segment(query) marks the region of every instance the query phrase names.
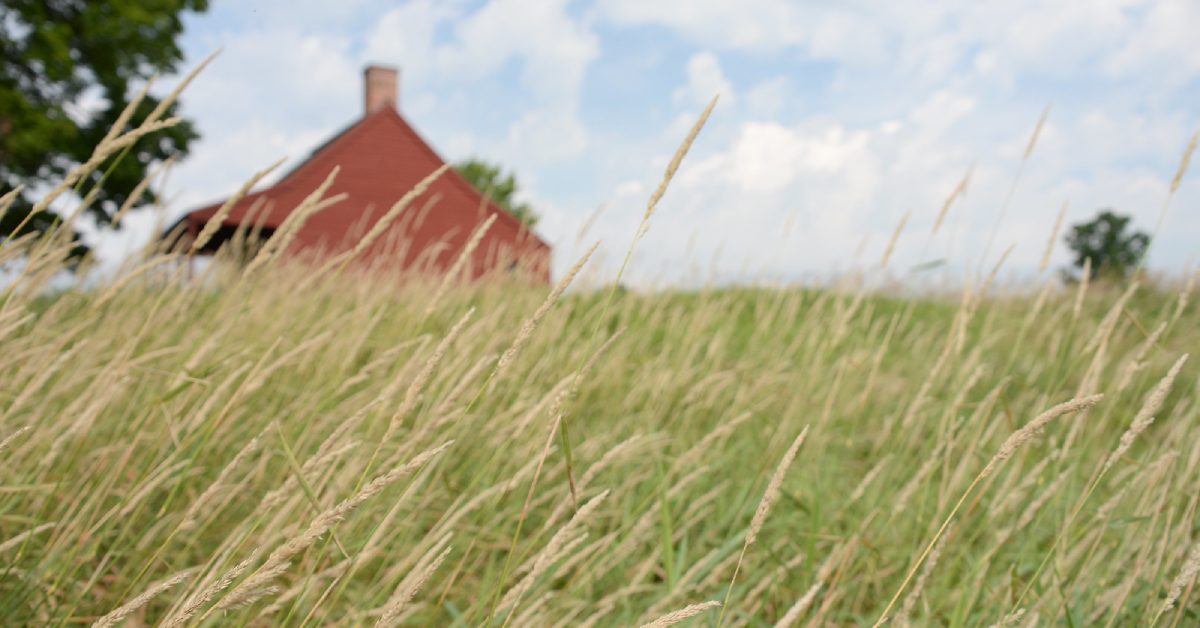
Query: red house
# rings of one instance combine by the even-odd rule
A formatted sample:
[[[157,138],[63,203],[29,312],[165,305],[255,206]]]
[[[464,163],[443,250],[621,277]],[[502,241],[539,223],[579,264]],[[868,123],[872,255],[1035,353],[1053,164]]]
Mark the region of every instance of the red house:
[[[398,73],[396,69],[370,65],[364,72],[364,116],[314,150],[310,157],[268,188],[249,193],[233,207],[212,239],[198,252],[212,254],[240,231],[268,239],[305,197],[319,187],[336,166],[341,169],[325,198],[345,192],[348,198],[311,216],[290,242],[285,255],[314,260],[351,250],[397,200],[445,163],[397,111]],[[494,214],[497,218],[475,250],[468,266],[472,279],[495,271],[528,270],[537,281],[549,282],[550,247],[521,222],[490,201],[451,168],[418,197],[355,262],[364,266],[444,272],[457,260],[474,230]],[[186,241],[195,238],[222,205],[224,201],[191,211],[167,231]]]

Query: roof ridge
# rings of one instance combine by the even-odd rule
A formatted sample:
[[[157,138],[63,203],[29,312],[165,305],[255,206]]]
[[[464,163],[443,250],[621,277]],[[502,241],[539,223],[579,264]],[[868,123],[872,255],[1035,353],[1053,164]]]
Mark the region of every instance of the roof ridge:
[[[309,152],[305,158],[290,169],[272,185],[247,193],[246,198],[272,193],[284,193],[297,191],[297,185],[306,181],[304,174],[307,168],[316,166],[320,162],[334,161],[334,167],[338,166],[339,156],[346,148],[364,130],[377,123],[392,124],[402,133],[406,135],[415,148],[439,164],[449,164],[397,109],[384,107],[362,116],[333,135]],[[500,219],[521,238],[530,240],[549,249],[549,244],[535,231],[476,188],[451,165],[452,172],[442,176],[451,184],[472,199],[477,207],[482,204],[489,213],[499,214]],[[219,207],[227,198],[188,211],[179,220],[185,220],[189,215]],[[279,219],[285,218],[295,207],[287,207],[278,215]],[[318,173],[322,179],[329,173]]]
[[[530,227],[521,221],[490,198],[485,196],[482,191],[477,189],[459,173],[455,167],[451,164],[450,181],[471,195],[482,201],[486,200],[488,208],[498,214],[520,233],[524,232],[528,237],[532,237],[541,243],[548,246],[547,242]],[[384,108],[393,113],[392,120],[399,123],[402,130],[410,134],[416,141],[419,147],[422,148],[438,161],[444,164],[449,164],[450,162],[443,158],[396,109]]]

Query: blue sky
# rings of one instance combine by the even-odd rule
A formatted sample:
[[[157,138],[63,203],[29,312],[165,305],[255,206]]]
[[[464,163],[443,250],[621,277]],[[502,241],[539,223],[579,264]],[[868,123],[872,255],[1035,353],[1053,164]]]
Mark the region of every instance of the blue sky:
[[[512,168],[543,219],[539,229],[555,246],[559,272],[593,240],[602,240],[599,270],[616,267],[671,153],[708,100],[719,92],[720,102],[639,244],[632,275],[637,281],[687,283],[699,280],[798,279],[847,268],[859,250],[864,264],[877,262],[902,215],[913,212],[893,258],[897,274],[932,259],[945,259],[947,270],[977,266],[1035,123],[1047,103],[1054,105],[990,252],[991,260],[1012,244],[1011,271],[1030,275],[1036,268],[1060,205],[1069,200],[1068,222],[1089,217],[1100,207],[1116,207],[1148,230],[1156,221],[1182,152],[1200,123],[1200,5],[1186,0],[1088,0],[976,2],[839,2],[628,0],[348,1],[215,1],[209,13],[189,18],[182,43],[190,65],[219,47],[224,52],[183,97],[183,112],[196,121],[203,138],[170,178],[168,220],[202,202],[225,196],[256,170],[285,155],[294,161],[361,114],[361,68],[373,61],[401,67],[400,111],[450,161],[476,155]],[[1194,165],[1177,194],[1150,260],[1155,268],[1182,270],[1200,250],[1200,178]],[[143,214],[126,234],[103,242],[103,253],[114,259],[152,231],[154,218]],[[971,186],[935,236],[930,231],[945,197],[972,167]],[[580,242],[579,230],[602,207]],[[1061,244],[1053,261],[1067,262]]]

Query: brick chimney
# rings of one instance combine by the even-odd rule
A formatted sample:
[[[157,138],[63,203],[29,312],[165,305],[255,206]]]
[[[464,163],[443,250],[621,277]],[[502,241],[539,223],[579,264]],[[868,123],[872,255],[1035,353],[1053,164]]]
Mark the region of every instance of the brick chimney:
[[[364,116],[375,112],[384,107],[398,108],[398,68],[376,65],[369,65],[364,71]]]

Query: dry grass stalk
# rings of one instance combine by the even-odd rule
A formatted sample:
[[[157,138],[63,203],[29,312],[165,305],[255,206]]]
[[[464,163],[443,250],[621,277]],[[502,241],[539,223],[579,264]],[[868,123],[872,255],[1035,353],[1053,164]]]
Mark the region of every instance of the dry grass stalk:
[[[539,457],[528,462],[515,474],[507,480],[492,486],[477,494],[460,507],[451,511],[440,521],[436,525],[435,532],[454,528],[462,518],[479,508],[486,501],[500,494],[505,494],[511,491],[533,473],[540,468],[545,458]],[[547,450],[546,455],[550,454]]]
[[[123,518],[135,511],[148,496],[172,478],[178,472],[187,467],[189,463],[182,461],[168,466],[164,466],[149,478],[131,495],[127,498],[126,502],[115,511],[118,518]]]
[[[1076,412],[1093,406],[1103,399],[1103,395],[1093,395],[1086,397],[1073,399],[1055,406],[1042,413],[1007,438],[994,456],[969,485],[924,550],[910,568],[900,586],[887,605],[874,625],[877,628],[888,620],[889,613],[941,536],[946,530],[968,497],[979,483],[991,475],[998,466],[1013,455],[1017,449],[1030,441],[1043,431],[1047,424],[1057,417]]]
[[[694,617],[714,608],[721,606],[721,602],[715,601],[702,602],[704,603],[693,604],[664,615],[648,623],[642,625],[641,628],[664,628],[681,622],[692,617]]]
[[[258,449],[261,434],[249,441],[222,470],[217,477],[192,504],[184,514],[179,527],[181,531],[193,530],[197,524],[197,515],[207,508],[220,491],[228,489],[227,483],[234,470],[240,466],[243,461]]]
[[[1002,254],[994,265],[991,271],[986,277],[979,289],[974,295],[971,305],[973,311],[977,308],[982,301],[987,295],[999,272],[1015,248],[1015,244],[1009,246]]]
[[[866,473],[850,494],[847,505],[853,504],[863,497],[867,489],[882,471],[889,460],[891,456],[884,456]]]
[[[94,307],[99,308],[118,296],[133,284],[138,278],[166,265],[179,260],[179,255],[167,255],[155,256],[145,261],[126,272],[122,277],[112,284],[96,298]]]
[[[1008,628],[1017,625],[1026,614],[1026,609],[1019,609],[1002,618],[999,622],[992,624],[989,628]]]
[[[596,221],[606,208],[605,204],[601,203],[591,212],[581,225],[576,234],[574,242],[577,246],[584,241],[584,239]]]
[[[646,620],[650,620],[663,614],[675,605],[675,597],[704,587],[704,583],[697,583],[701,572],[707,567],[710,577],[722,573],[722,563],[717,562],[717,557],[720,553],[720,548],[714,548],[693,563],[690,568],[676,579],[674,588],[659,600],[641,616]],[[736,558],[736,555],[732,555],[728,558]],[[642,580],[639,576],[633,580]]]
[[[189,248],[188,254],[193,255],[204,247],[221,226],[236,204],[260,181],[284,163],[287,158],[281,158],[266,168],[257,172],[244,182],[240,188],[223,203],[207,222]]]
[[[630,260],[637,243],[649,231],[649,221],[675,174],[699,133],[707,121],[718,100],[719,95],[713,98],[700,116],[676,151],[666,168],[658,186],[649,198],[645,212],[619,268],[613,283],[613,291],[619,285]]]
[[[550,620],[545,608],[552,594],[548,593],[544,593],[536,599],[517,615],[514,616],[510,623],[515,626],[545,626],[549,624]]]
[[[61,182],[34,205],[33,208],[10,233],[19,233],[32,217],[45,210],[60,196],[104,162],[109,156],[131,145],[143,136],[178,124],[182,119],[174,118],[160,122],[158,120],[174,100],[182,89],[216,55],[213,53],[186,77],[168,97],[163,99],[160,104],[137,128],[124,132],[125,127],[154,80],[150,79],[121,112],[114,124],[94,149],[88,161],[73,168],[66,174]],[[7,210],[4,200],[13,201],[7,197],[0,199],[1,215]],[[14,190],[13,200],[19,190]]]
[[[611,546],[618,536],[615,532],[603,536],[579,551],[575,552],[564,552],[569,555],[554,570],[555,575],[562,575],[569,574],[586,560],[590,559],[598,552]],[[580,541],[585,540],[590,535],[584,534],[579,537]]]
[[[911,216],[912,212],[910,209],[903,216],[894,231],[889,241],[881,260],[879,268],[884,269],[886,268],[901,234]]]
[[[1172,179],[1167,195],[1164,201],[1151,236],[1151,241],[1157,238],[1167,215],[1170,203],[1181,184],[1200,139],[1200,131],[1196,131],[1190,139],[1182,155],[1176,172]],[[1139,271],[1148,256],[1143,255],[1138,265]]]
[[[1195,287],[1197,278],[1200,277],[1200,273],[1194,272],[1189,272],[1184,288],[1180,292],[1177,299],[1175,308],[1169,323],[1167,327],[1174,327],[1175,323],[1179,320],[1189,301],[1190,296]]]
[[[0,219],[2,219],[15,201],[24,190],[26,186],[22,185],[17,185],[8,192],[0,196]]]
[[[232,592],[229,597],[223,599],[220,609],[229,612],[248,607],[265,598],[278,595],[282,590],[278,585],[266,585],[255,588],[249,588]]]
[[[1057,241],[1058,234],[1061,229],[1069,203],[1069,201],[1064,201],[1057,216],[1056,221],[1049,238],[1039,266],[1039,272],[1045,272],[1048,266]]]
[[[32,426],[28,425],[18,429],[4,438],[3,440],[0,440],[0,452],[4,451],[12,443],[19,437],[26,432],[32,429]]]
[[[643,585],[628,585],[619,588],[600,599],[595,605],[595,611],[582,622],[578,623],[578,628],[591,628],[598,624],[600,620],[613,611],[618,600],[643,592],[650,589]],[[565,625],[560,628],[566,628]]]
[[[1057,492],[1068,479],[1068,474],[1064,471],[1047,487],[1039,493],[1038,497],[1027,506],[1016,523],[1015,530],[1018,531],[1023,529],[1031,523],[1036,515],[1041,509]]]
[[[1048,299],[1050,292],[1055,280],[1052,275],[1047,277],[1038,293],[1033,305],[1023,320],[1019,332],[1019,339],[1023,340],[1027,331],[1040,314]]]
[[[1052,105],[1048,103],[1043,110],[1036,125],[1023,154],[1022,160],[1027,161],[1030,157],[1036,145],[1043,128],[1048,118]]]
[[[515,358],[521,349],[528,341],[541,321],[545,317],[592,255],[599,245],[598,241],[575,263],[567,273],[554,287],[533,315],[523,323],[511,345],[501,356],[496,367],[496,373],[502,372]]]
[[[287,541],[268,556],[267,560],[220,601],[215,608],[224,609],[232,608],[258,598],[268,583],[287,569],[292,558],[311,545],[344,517],[364,502],[400,478],[423,466],[446,450],[454,441],[449,441],[440,446],[418,454],[411,461],[377,477],[367,484],[355,495],[318,515],[303,532]]]
[[[795,439],[784,455],[771,478],[753,517],[750,526],[745,542],[747,547],[755,542],[760,531],[772,506],[781,492],[783,480],[789,467],[794,460],[807,435],[808,427],[807,425]]]
[[[381,616],[375,626],[397,626],[408,605],[449,554],[452,549],[448,544],[451,535],[446,535],[424,554],[414,567],[412,573],[403,579],[391,597],[385,605]]]
[[[1089,257],[1084,259],[1084,264],[1081,273],[1079,284],[1073,306],[1072,311],[1072,320],[1077,320],[1082,310],[1084,299],[1088,289],[1092,273],[1092,259]]]
[[[675,464],[676,468],[683,468],[692,469],[702,461],[703,457],[715,447],[718,440],[733,433],[739,427],[753,416],[753,412],[745,412],[728,421],[724,421],[710,431],[699,441],[678,458]]]
[[[1087,353],[1107,345],[1125,308],[1129,301],[1140,286],[1140,282],[1134,280],[1110,308],[1097,327],[1096,331],[1085,346],[1082,352]]]
[[[171,155],[154,170],[141,180],[135,187],[113,216],[111,220],[111,226],[115,228],[119,227],[123,218],[131,208],[139,202],[150,184],[154,179],[158,178],[160,174],[166,173],[174,164],[175,156]]]
[[[526,576],[507,592],[496,607],[497,611],[509,609],[515,611],[522,597],[536,581],[554,563],[563,558],[570,548],[578,544],[581,540],[577,535],[583,524],[587,522],[593,512],[608,495],[611,491],[605,490],[584,504],[538,553],[532,560],[532,564]]]
[[[354,556],[343,560],[328,568],[313,574],[310,579],[301,581],[276,596],[272,603],[264,607],[258,617],[266,617],[275,615],[282,611],[287,603],[309,590],[312,584],[309,580],[316,581],[342,578],[349,570],[353,562],[365,560],[375,557],[375,553],[364,550]]]
[[[326,267],[327,269],[340,268],[344,266],[367,250],[375,241],[385,233],[392,224],[414,200],[422,195],[450,168],[449,164],[444,164],[416,184],[412,189],[401,197],[371,228],[356,244],[351,250],[330,260]]]
[[[198,64],[180,81],[176,85],[168,95],[160,100],[157,106],[149,115],[147,120],[154,121],[159,119],[173,105],[180,95],[203,70],[222,52],[218,49],[211,53]]]
[[[1184,589],[1192,583],[1200,572],[1200,542],[1197,542],[1191,549],[1179,573],[1172,582],[1166,598],[1152,621],[1151,625],[1155,625],[1163,614],[1173,609]]]
[[[1134,418],[1126,432],[1122,434],[1118,445],[1106,460],[1100,473],[1105,473],[1129,450],[1137,436],[1152,424],[1155,419],[1154,415],[1161,407],[1172,385],[1189,354],[1185,354],[1178,359],[1152,392]]]
[[[301,468],[299,476],[305,478],[312,477],[318,469],[325,470],[333,468],[336,460],[356,448],[360,444],[356,441],[351,441],[335,446],[331,446],[327,449],[321,448],[309,458]],[[299,482],[297,475],[289,475],[279,486],[266,494],[260,502],[258,508],[262,512],[271,512],[289,500],[295,497]]]
[[[806,437],[809,426],[805,426],[794,440],[784,455],[768,483],[766,490],[757,507],[737,560],[732,577],[727,588],[721,615],[718,619],[718,627],[722,622],[725,611],[728,607],[731,594],[747,550],[756,540],[764,524],[772,506],[778,497],[782,489],[782,484],[787,471],[797,454]]]
[[[252,554],[227,571],[220,579],[210,584],[200,591],[193,595],[188,597],[180,609],[163,620],[161,628],[177,628],[184,625],[200,610],[236,581],[259,558],[260,550],[255,550]]]
[[[1193,155],[1197,148],[1198,142],[1200,142],[1200,131],[1197,131],[1190,139],[1181,158],[1179,165],[1169,188],[1170,194],[1176,193],[1181,184],[1184,175],[1188,169]]]
[[[21,544],[27,539],[35,535],[58,526],[57,522],[49,522],[25,531],[18,534],[4,542],[0,542],[0,554],[1,554]]]
[[[110,142],[123,132],[128,124],[134,113],[158,78],[157,72],[147,80],[122,111],[114,122],[99,144]],[[159,115],[166,112],[164,109]]]
[[[1031,156],[1051,109],[1049,103],[1043,110],[1027,144],[1015,175],[1003,200],[995,222],[990,232],[981,256],[980,266],[986,263],[996,236],[1003,222],[1015,191],[1019,184],[1026,166]]]
[[[923,566],[921,572],[893,621],[897,626],[906,626],[910,624],[910,618],[923,590],[924,586],[940,557],[943,546],[951,534],[947,531],[937,542]]]
[[[1159,481],[1159,476],[1164,473],[1179,456],[1179,452],[1175,450],[1169,450],[1145,468],[1147,469],[1138,476],[1146,479],[1146,484],[1153,485]],[[1127,482],[1096,510],[1095,518],[1099,521],[1107,521],[1111,516],[1126,493],[1130,483]]]
[[[152,585],[145,591],[128,602],[100,618],[93,624],[93,628],[110,628],[117,625],[131,614],[144,606],[154,598],[183,581],[193,573],[196,569],[187,569]]]
[[[930,235],[936,235],[954,201],[965,195],[973,172],[973,166],[967,170],[967,171],[951,193],[944,201],[936,219]]]
[[[1064,483],[1068,480],[1068,473],[1063,472],[1048,486],[1041,490],[1033,501],[1028,503],[1015,525],[1000,529],[996,535],[996,540],[987,556],[988,559],[1007,545],[1010,539],[1017,533],[1033,521],[1037,514],[1048,501],[1055,496]],[[1026,486],[1023,482],[1020,488],[1012,492],[1018,497],[1022,497]],[[1044,466],[1040,462],[1035,473],[1031,472],[1031,476],[1035,477]],[[1049,462],[1049,457],[1044,461]]]
[[[897,494],[892,502],[891,509],[894,514],[902,514],[908,510],[910,499],[921,486],[926,478],[942,461],[942,455],[949,442],[943,441],[931,452],[916,472],[905,484]]]
[[[425,311],[426,316],[431,315],[436,309],[453,282],[457,281],[477,248],[498,218],[498,214],[491,214],[472,234],[448,272],[444,276],[436,291],[430,299]]]
[[[459,337],[474,313],[475,309],[470,307],[442,339],[421,370],[406,390],[404,399],[391,418],[381,443],[390,440],[404,419],[416,405],[424,388],[428,383],[437,367],[455,341]]]
[[[657,502],[636,521],[628,537],[624,539],[621,546],[613,552],[611,556],[622,556],[633,549],[636,543],[652,530],[654,525],[659,521],[658,517],[661,503]],[[670,502],[680,496],[707,473],[711,469],[706,465],[702,465],[692,469],[675,483],[667,492],[666,501]],[[709,501],[708,495],[697,499],[696,503]],[[716,494],[715,490],[710,492]]]
[[[1158,325],[1140,345],[1134,354],[1124,367],[1117,385],[1117,392],[1122,392],[1131,384],[1133,379],[1145,366],[1145,358],[1151,348],[1157,345],[1160,338],[1167,328],[1169,324],[1165,321]]]
[[[832,552],[818,568],[814,583],[810,587],[785,613],[776,623],[776,628],[788,628],[796,623],[812,604],[820,590],[830,578],[843,553],[848,551],[853,546],[848,544],[839,547]]]
[[[670,183],[696,138],[714,109],[719,97],[715,95],[694,124],[668,164],[658,186],[652,194],[649,200],[641,222],[634,240],[640,239],[649,230],[649,222],[659,202],[665,194]]]
[[[811,605],[824,583],[819,579],[795,602],[775,624],[776,628],[788,628],[794,625],[807,610]]]
[[[581,492],[585,491],[596,476],[614,461],[639,446],[643,445],[648,439],[645,435],[634,435],[610,449],[582,475],[576,486],[576,491]],[[574,504],[573,500],[569,502],[561,500],[548,517],[543,525],[543,530],[547,530],[555,524]]]
[[[340,172],[340,166],[335,166],[319,186],[308,195],[286,216],[273,235],[257,253],[245,270],[246,275],[253,274],[256,270],[287,252],[293,241],[310,218],[322,210],[347,198],[348,194],[342,193],[329,198],[323,198]]]
[[[1000,464],[1009,458],[1022,446],[1038,436],[1051,421],[1059,417],[1092,407],[1098,403],[1104,398],[1104,394],[1095,394],[1061,403],[1045,411],[1008,437],[980,474],[984,478],[991,474]]]
[[[35,204],[27,216],[13,231],[15,233],[20,231],[31,217],[39,214],[44,211],[56,200],[70,189],[80,180],[98,168],[112,155],[127,147],[132,145],[145,136],[178,125],[182,120],[178,116],[166,120],[154,122],[145,122],[140,126],[106,143],[98,145],[89,160],[70,170],[60,183]]]
[[[794,570],[805,561],[806,557],[804,554],[799,554],[789,559],[783,564],[779,565],[776,569],[762,577],[759,582],[747,593],[746,599],[753,602],[756,605],[748,613],[753,614],[758,605],[762,603],[762,597],[771,586],[783,582],[789,572]]]

